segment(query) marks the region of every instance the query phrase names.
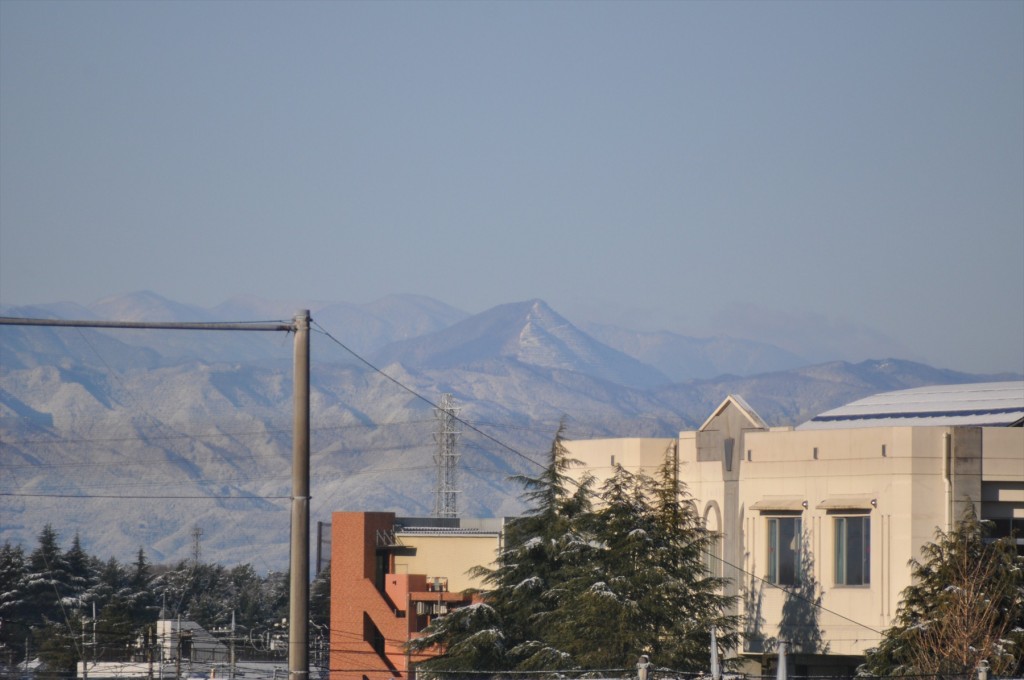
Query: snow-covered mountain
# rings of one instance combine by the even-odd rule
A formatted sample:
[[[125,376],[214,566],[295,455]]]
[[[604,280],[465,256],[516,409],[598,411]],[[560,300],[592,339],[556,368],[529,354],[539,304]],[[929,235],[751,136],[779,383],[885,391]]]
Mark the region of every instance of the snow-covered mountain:
[[[520,303],[505,304],[468,318],[440,331],[392,344],[374,355],[379,363],[397,362],[422,368],[440,369],[471,366],[480,362],[496,359],[513,359],[525,365],[571,371],[630,387],[649,387],[671,383],[670,379],[652,367],[595,340],[581,331],[539,299]]]
[[[430,514],[433,507],[434,402],[446,391],[453,394],[466,422],[461,439],[460,509],[464,516],[498,516],[518,513],[520,489],[506,481],[510,474],[534,472],[562,420],[570,437],[669,436],[699,424],[728,393],[740,394],[771,424],[799,423],[808,416],[882,390],[993,378],[955,373],[899,360],[816,365],[743,376],[744,369],[790,358],[744,359],[741,342],[734,345],[736,357],[717,365],[735,375],[676,383],[636,356],[644,354],[619,331],[611,349],[538,300],[505,305],[472,316],[426,297],[398,296],[367,305],[280,303],[240,298],[209,310],[179,305],[148,292],[85,307],[66,304],[0,310],[6,316],[161,320],[165,321],[289,319],[300,308],[310,308],[320,332],[313,335],[311,403],[312,524],[344,509],[392,510],[402,514]],[[192,527],[202,527],[204,559],[281,569],[287,562],[292,410],[291,339],[284,334],[104,330],[0,325],[0,540],[32,546],[44,523],[51,522],[66,539],[78,531],[88,552],[130,560],[141,545],[157,563],[185,557],[192,551]],[[383,374],[340,348],[332,338],[373,359]]]

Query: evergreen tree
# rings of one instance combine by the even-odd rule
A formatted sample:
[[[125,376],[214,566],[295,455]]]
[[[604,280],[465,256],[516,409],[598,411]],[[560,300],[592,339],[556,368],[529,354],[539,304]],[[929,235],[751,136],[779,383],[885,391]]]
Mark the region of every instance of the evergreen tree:
[[[81,605],[94,584],[93,571],[90,564],[90,558],[81,545],[80,535],[76,532],[72,541],[72,545],[64,554],[64,561],[67,571],[67,583],[69,590],[65,596],[70,599],[76,599]]]
[[[1013,538],[986,540],[987,526],[975,516],[973,504],[969,504],[965,514],[950,532],[937,531],[935,541],[922,547],[922,561],[911,560],[913,584],[904,589],[894,625],[886,631],[881,644],[868,652],[864,671],[877,675],[972,674],[981,660],[988,660],[992,675],[1020,675],[1024,670],[1024,557],[1017,553]]]
[[[311,622],[319,626],[330,626],[331,592],[331,576],[330,563],[317,574],[310,587],[310,604],[309,609]]]
[[[596,509],[591,504],[593,480],[587,475],[576,489],[567,471],[573,463],[565,449],[560,428],[544,471],[537,478],[521,477],[529,510],[506,526],[505,546],[493,569],[476,569],[489,587],[482,603],[459,609],[433,623],[410,647],[411,651],[441,650],[440,656],[422,664],[430,670],[464,670],[611,669],[631,668],[641,653],[651,654],[659,665],[685,669],[706,668],[711,625],[718,626],[724,647],[736,646],[736,619],[723,613],[732,602],[720,593],[725,580],[708,575],[704,558],[713,538],[704,528],[675,473],[674,460],[667,460],[657,479],[618,467],[601,491]]]
[[[506,523],[504,549],[498,556],[495,568],[477,567],[474,571],[489,587],[485,602],[455,611],[430,625],[423,636],[409,644],[412,651],[442,648],[442,655],[423,664],[424,668],[493,670],[572,667],[572,661],[564,652],[548,643],[545,616],[555,603],[552,595],[568,576],[565,570],[572,551],[587,542],[580,528],[590,509],[590,480],[585,480],[575,491],[569,470],[579,462],[571,459],[563,443],[564,427],[560,427],[552,444],[545,467],[537,477],[521,476],[512,478],[525,486],[523,498],[527,506],[525,514]]]
[[[95,601],[97,618],[95,623],[96,637],[96,648],[89,650],[90,658],[102,659],[133,644],[137,631],[132,615],[132,590],[129,584],[128,570],[112,556],[103,564],[97,560],[96,593]],[[91,617],[92,612],[87,609],[85,615]]]
[[[230,586],[229,609],[235,613],[236,625],[243,625],[249,627],[264,625],[271,615],[264,597],[263,581],[250,564],[243,564],[230,569],[227,576]],[[229,614],[225,611],[225,623]]]
[[[76,675],[76,664],[82,657],[84,640],[81,631],[81,619],[77,611],[71,611],[66,621],[59,622],[48,622],[40,626],[34,631],[32,655],[39,658],[41,666],[35,677],[43,680],[65,680]]]
[[[39,543],[36,549],[30,554],[28,562],[27,587],[29,610],[33,615],[31,624],[66,623],[65,605],[78,604],[64,601],[74,590],[69,584],[68,565],[58,543],[58,536],[51,524],[46,524],[38,537]]]
[[[655,537],[653,514],[643,494],[652,488],[645,478],[634,475],[617,465],[613,475],[603,486],[599,507],[588,520],[588,535],[593,539],[582,542],[583,549],[567,571],[570,578],[559,588],[548,593],[547,597],[556,600],[557,607],[545,617],[549,624],[548,631],[557,647],[567,652],[580,667],[591,669],[610,669],[631,666],[639,654],[647,650],[651,640],[646,634],[644,601],[654,585],[651,579],[658,577],[646,569],[645,561],[652,551]]]
[[[130,590],[129,601],[132,622],[137,626],[143,626],[151,622],[155,615],[157,608],[150,582],[152,577],[151,569],[142,547],[140,547],[128,578],[128,586]]]
[[[559,606],[553,616],[560,621],[557,645],[567,650],[583,668],[630,668],[641,653],[649,655],[659,665],[681,670],[695,670],[706,667],[711,625],[719,627],[721,644],[734,647],[736,621],[723,613],[730,600],[719,593],[725,582],[706,573],[704,557],[711,539],[674,474],[653,478],[616,466],[613,476],[604,484],[597,509],[593,514],[590,546],[595,546],[574,567],[575,576],[560,593]]]
[[[312,628],[310,632],[310,640],[314,663],[322,667],[328,666],[328,658],[331,638],[330,631],[331,591],[331,574],[330,563],[315,576],[310,588],[309,617]]]
[[[277,622],[288,616],[289,612],[290,578],[290,571],[286,570],[282,572],[270,571],[262,583],[261,596],[263,604],[264,619],[260,623],[265,625]]]
[[[740,622],[739,617],[725,614],[735,603],[735,598],[722,595],[728,579],[707,573],[707,558],[717,537],[707,530],[683,482],[679,478],[674,446],[669,449],[654,481],[653,504],[657,534],[655,549],[649,558],[664,575],[665,583],[663,587],[666,597],[648,607],[653,620],[650,656],[661,664],[679,669],[693,669],[706,667],[709,654],[708,648],[712,626],[716,627],[719,646],[728,649],[734,649],[739,643],[737,631]]]
[[[10,651],[22,649],[29,630],[29,605],[27,587],[27,564],[24,551],[20,546],[13,546],[7,541],[0,550],[0,647]],[[11,656],[15,664],[23,659],[18,656]]]

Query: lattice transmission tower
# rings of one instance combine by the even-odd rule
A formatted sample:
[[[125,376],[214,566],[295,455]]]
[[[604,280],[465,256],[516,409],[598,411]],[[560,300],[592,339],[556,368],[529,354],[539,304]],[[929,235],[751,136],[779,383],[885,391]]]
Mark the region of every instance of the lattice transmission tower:
[[[434,412],[438,427],[434,436],[438,448],[434,458],[437,471],[437,478],[435,494],[434,517],[453,518],[458,517],[457,500],[458,493],[457,478],[459,454],[457,449],[458,439],[461,434],[457,418],[459,409],[455,407],[453,395],[445,392]]]

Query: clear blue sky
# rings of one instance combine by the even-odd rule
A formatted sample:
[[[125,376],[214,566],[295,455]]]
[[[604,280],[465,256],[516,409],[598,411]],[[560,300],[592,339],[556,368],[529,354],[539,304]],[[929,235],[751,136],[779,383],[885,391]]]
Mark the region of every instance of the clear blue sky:
[[[1024,370],[1024,2],[995,2],[27,2],[0,0],[0,304],[82,301],[146,289],[180,302],[211,306],[242,292],[277,299],[367,302],[391,293],[416,292],[475,313],[504,302],[541,297],[573,321],[605,321],[638,329],[733,335],[836,350],[833,358],[902,357],[969,371]]]

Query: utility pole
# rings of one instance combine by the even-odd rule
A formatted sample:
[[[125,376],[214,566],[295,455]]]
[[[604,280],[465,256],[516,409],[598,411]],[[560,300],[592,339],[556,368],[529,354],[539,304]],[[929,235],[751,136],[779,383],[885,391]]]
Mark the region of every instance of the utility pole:
[[[294,352],[293,489],[292,493],[291,534],[290,622],[289,680],[309,680],[307,643],[309,583],[309,434],[310,310],[299,310],[291,323],[179,322],[136,322],[39,319],[0,316],[0,325],[126,329],[251,331],[286,331],[295,333]],[[176,674],[180,678],[180,652]]]
[[[236,630],[235,611],[233,608],[232,612],[231,627],[230,650],[229,680],[234,680],[235,676],[236,659],[235,652],[235,640]]]
[[[83,615],[82,622],[82,654],[83,680],[88,680],[88,660],[86,652],[87,647],[86,636],[86,620]]]
[[[177,648],[176,661],[175,680],[181,680],[181,659],[182,653],[181,630],[181,618],[179,613],[177,620]],[[172,645],[173,643],[173,637],[172,639]]]
[[[442,518],[458,518],[457,497],[457,468],[459,457],[457,450],[457,440],[461,433],[458,427],[457,417],[459,409],[455,408],[453,394],[444,393],[435,412],[437,423],[437,430],[435,434],[435,441],[437,445],[437,452],[434,457],[437,471],[437,479],[435,493],[434,517]]]
[[[293,454],[291,522],[289,649],[289,680],[309,680],[308,645],[309,559],[309,517],[310,395],[310,315],[309,310],[300,310],[294,318],[293,326],[295,331],[293,380],[294,385]]]

